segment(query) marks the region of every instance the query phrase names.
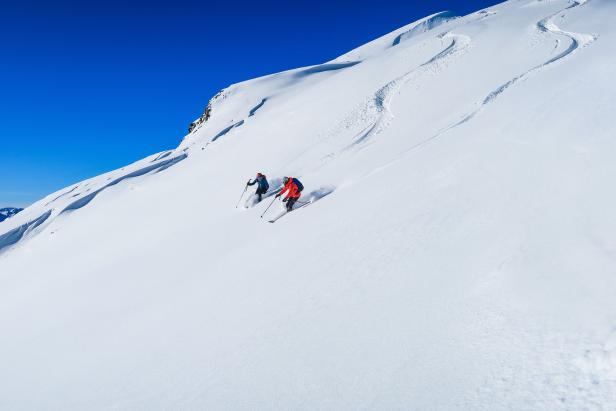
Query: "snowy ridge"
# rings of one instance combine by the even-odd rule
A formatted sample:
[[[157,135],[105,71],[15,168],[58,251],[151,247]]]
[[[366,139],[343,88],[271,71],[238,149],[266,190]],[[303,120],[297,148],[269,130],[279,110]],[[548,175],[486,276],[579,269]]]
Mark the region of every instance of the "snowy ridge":
[[[15,244],[22,239],[25,234],[32,231],[42,224],[49,218],[51,214],[51,209],[42,215],[33,220],[19,226],[1,235],[0,236],[0,250],[11,245]]]
[[[90,181],[83,182],[69,189],[64,190],[58,194],[52,194],[49,201],[42,200],[29,208],[21,220],[12,221],[5,231],[0,231],[0,254],[6,248],[15,244],[30,234],[35,234],[56,217],[85,206],[103,191],[125,180],[142,176],[147,174],[160,172],[187,158],[187,153],[181,153],[169,158],[173,151],[168,151],[155,155],[152,160],[145,159],[106,175],[104,180],[100,178]],[[41,215],[36,215],[37,211]]]
[[[446,12],[448,11],[438,13],[420,22],[407,31],[398,35],[394,40],[392,44],[394,46],[419,34],[425,33],[431,30],[456,17],[450,12]]]
[[[335,59],[334,62],[343,61],[359,61],[371,58],[387,49],[398,45],[403,42],[412,38],[430,31],[439,26],[457,17],[452,12],[446,11],[442,11],[410,24],[371,42],[361,46]]]
[[[0,409],[277,409],[550,410],[611,409],[616,402],[616,227],[613,177],[616,173],[613,113],[616,109],[615,1],[512,0],[460,18],[437,12],[325,63],[281,72],[231,85],[212,98],[179,146],[55,192],[0,224],[0,327],[8,337],[0,340]],[[298,177],[305,187],[296,209],[289,214],[274,196],[284,176]],[[245,182],[259,172],[267,175],[271,189],[260,204]]]

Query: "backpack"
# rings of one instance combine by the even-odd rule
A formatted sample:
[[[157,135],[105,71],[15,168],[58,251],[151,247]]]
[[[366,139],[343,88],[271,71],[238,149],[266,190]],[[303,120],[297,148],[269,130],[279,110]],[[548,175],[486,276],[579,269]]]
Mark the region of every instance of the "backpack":
[[[293,182],[295,183],[297,187],[299,192],[303,192],[301,191],[305,188],[304,187],[300,181],[296,178],[293,178]]]
[[[262,190],[266,192],[268,189],[269,191],[269,184],[267,180],[265,175],[262,175],[261,181],[260,182],[260,186]]]

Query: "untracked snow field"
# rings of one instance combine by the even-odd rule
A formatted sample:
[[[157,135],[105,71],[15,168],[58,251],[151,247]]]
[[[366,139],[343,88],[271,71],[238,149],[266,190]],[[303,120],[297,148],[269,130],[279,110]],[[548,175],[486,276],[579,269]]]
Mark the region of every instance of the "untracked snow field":
[[[201,123],[175,148],[53,193],[0,225],[0,410],[170,409],[425,410],[616,410],[616,134],[616,24],[616,1],[512,0],[463,17],[440,12],[384,36],[327,63],[283,72],[229,86],[212,102],[210,119]],[[243,184],[258,171],[267,175],[274,189],[285,175],[300,178],[313,202],[268,225],[284,206],[277,202],[260,218],[273,196],[257,204],[248,192],[235,209]]]

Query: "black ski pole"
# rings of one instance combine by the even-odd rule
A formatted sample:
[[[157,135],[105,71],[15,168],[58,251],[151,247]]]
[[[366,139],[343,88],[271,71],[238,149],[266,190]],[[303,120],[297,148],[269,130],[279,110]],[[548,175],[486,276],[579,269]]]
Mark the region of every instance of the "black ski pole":
[[[243,197],[243,196],[247,190],[248,186],[248,184],[246,184],[246,185],[239,200],[238,201],[235,207],[236,208],[238,207]]]
[[[260,217],[263,218],[263,217],[268,210],[278,197],[276,195],[272,201],[261,215]]]

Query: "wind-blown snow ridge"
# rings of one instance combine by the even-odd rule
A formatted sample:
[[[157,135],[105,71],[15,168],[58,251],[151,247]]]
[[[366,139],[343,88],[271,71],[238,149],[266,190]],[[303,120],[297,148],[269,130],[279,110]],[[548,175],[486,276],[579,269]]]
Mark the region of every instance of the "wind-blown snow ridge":
[[[218,133],[212,138],[211,142],[214,142],[231,131],[233,129],[241,126],[244,124],[244,120],[241,120],[227,127]]]
[[[25,235],[33,230],[45,222],[51,215],[51,209],[42,215],[35,219],[16,228],[11,230],[4,234],[0,235],[0,252],[7,247],[15,244],[21,240]]]
[[[216,134],[206,145],[217,140],[221,137],[225,136],[227,134],[232,130],[243,125],[245,121],[245,118],[225,128]],[[269,98],[263,98],[260,103],[259,103],[248,112],[248,118],[254,116],[259,109],[261,109],[268,99]]]
[[[153,163],[160,160],[165,158],[172,154],[174,152],[171,150],[169,151],[163,152],[156,156],[151,162]]]
[[[67,195],[71,193],[76,190],[79,186],[78,184],[68,191],[64,192],[51,200],[44,205],[46,206]]]
[[[337,63],[329,63],[313,66],[295,73],[292,75],[296,78],[303,78],[303,77],[326,72],[331,71],[336,71],[344,69],[351,67],[360,63],[360,61],[351,61],[353,62]]]
[[[425,33],[453,19],[458,18],[451,12],[447,11],[443,11],[432,16],[427,19],[422,21],[418,24],[407,31],[398,35],[393,41],[392,46],[396,46],[402,42],[408,40],[417,35]]]
[[[360,61],[351,61],[353,62],[335,63],[327,63],[313,66],[303,69],[296,70],[290,75],[289,82],[293,83],[312,76],[316,74],[333,72],[337,72],[354,66],[362,62]],[[234,122],[217,133],[206,145],[214,142],[226,135],[234,129],[243,126],[246,120],[246,118],[254,116],[259,109],[261,109],[268,99],[269,98],[263,98],[259,104],[249,110],[247,117],[241,120]]]
[[[11,229],[0,235],[0,253],[8,247],[16,244],[19,242],[36,228],[49,223],[58,216],[70,211],[76,210],[85,206],[103,191],[125,180],[145,175],[151,173],[158,173],[182,161],[189,156],[185,152],[163,161],[159,161],[171,155],[174,151],[168,151],[158,155],[153,161],[157,162],[137,169],[113,179],[109,178],[110,182],[104,184],[99,188],[91,192],[91,188],[86,188],[90,183],[84,185],[85,190],[69,197],[69,199],[78,198],[61,207],[61,211],[54,212],[55,207],[58,207],[57,202],[77,190],[81,185],[79,184],[55,197],[51,200],[45,203],[43,207],[53,206],[38,217],[15,228]]]
[[[249,117],[250,117],[254,116],[257,111],[266,103],[267,99],[268,98],[263,98],[259,104],[258,104],[249,111]]]
[[[106,189],[119,183],[127,179],[138,177],[154,171],[161,171],[187,158],[187,154],[184,153],[172,158],[137,170],[115,179],[113,181],[97,190],[71,203],[62,210],[60,214],[81,208],[86,205],[91,201],[99,194]]]

